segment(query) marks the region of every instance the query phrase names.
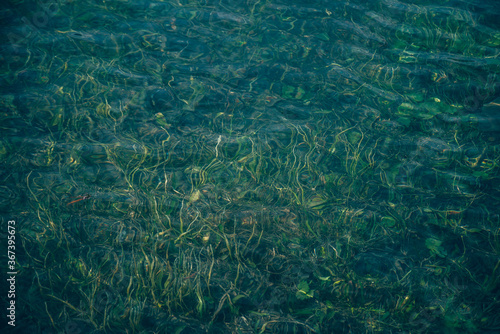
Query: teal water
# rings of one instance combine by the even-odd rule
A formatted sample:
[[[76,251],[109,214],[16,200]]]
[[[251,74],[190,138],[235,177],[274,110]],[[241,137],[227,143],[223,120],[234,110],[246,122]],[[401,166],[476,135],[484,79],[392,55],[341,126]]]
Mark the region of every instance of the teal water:
[[[11,1],[1,9],[0,114],[0,206],[4,250],[7,254],[8,221],[15,221],[15,268],[5,268],[2,278],[15,269],[16,298],[1,292],[5,306],[15,300],[15,329],[3,314],[2,325],[18,333],[491,333],[500,331],[500,179],[500,7],[496,1],[305,1],[294,3],[283,1]]]

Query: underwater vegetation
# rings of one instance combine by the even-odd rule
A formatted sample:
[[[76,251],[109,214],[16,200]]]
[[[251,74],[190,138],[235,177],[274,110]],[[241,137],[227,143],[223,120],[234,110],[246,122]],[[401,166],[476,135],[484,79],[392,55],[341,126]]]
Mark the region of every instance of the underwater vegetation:
[[[328,2],[318,0],[293,4],[277,1],[81,1],[63,1],[53,5],[14,0],[0,15],[5,22],[0,67],[0,209],[2,221],[16,219],[17,330],[36,333],[477,333],[500,331],[500,183],[500,33],[495,1],[457,2],[441,5],[428,1],[364,1]]]

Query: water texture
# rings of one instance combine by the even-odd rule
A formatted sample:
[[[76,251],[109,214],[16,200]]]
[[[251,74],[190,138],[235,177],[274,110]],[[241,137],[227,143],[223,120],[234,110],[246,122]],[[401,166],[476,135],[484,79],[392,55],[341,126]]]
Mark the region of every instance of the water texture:
[[[2,325],[20,333],[494,333],[500,330],[500,8],[497,0],[439,1],[406,0],[306,1],[130,1],[10,0],[0,11],[1,32],[0,77],[0,207],[5,254],[9,220],[16,220],[16,328],[3,316]]]

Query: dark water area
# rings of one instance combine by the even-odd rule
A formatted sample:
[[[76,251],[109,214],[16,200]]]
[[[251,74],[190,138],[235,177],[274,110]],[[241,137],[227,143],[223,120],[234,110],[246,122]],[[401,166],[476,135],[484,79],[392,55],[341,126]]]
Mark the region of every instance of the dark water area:
[[[14,333],[499,333],[500,329],[500,4],[496,1],[204,1],[34,1],[12,0],[0,7],[0,206],[3,261],[2,327]]]

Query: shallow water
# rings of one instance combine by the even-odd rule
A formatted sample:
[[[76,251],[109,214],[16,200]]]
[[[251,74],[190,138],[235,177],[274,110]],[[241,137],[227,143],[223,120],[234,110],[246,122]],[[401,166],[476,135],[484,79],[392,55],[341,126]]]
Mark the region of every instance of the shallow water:
[[[361,1],[307,1],[291,4],[285,1],[123,1],[11,1],[0,13],[2,24],[1,82],[0,203],[5,234],[13,234],[6,223],[15,219],[16,298],[16,328],[26,332],[142,332],[355,333],[492,332],[499,330],[500,210],[499,176],[500,156],[500,6],[494,1]]]

